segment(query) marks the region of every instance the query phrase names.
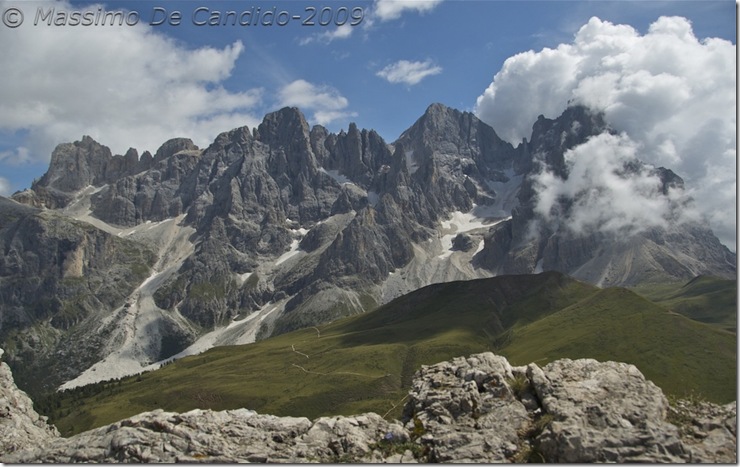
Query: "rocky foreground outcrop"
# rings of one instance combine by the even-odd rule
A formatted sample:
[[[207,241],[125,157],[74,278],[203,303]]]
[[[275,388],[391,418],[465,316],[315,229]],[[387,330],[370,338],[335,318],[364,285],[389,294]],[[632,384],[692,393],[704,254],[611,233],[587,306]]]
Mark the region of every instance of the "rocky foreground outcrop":
[[[39,446],[49,443],[60,436],[56,428],[47,424],[47,418],[41,416],[34,411],[31,399],[16,387],[9,367],[5,362],[0,362],[0,456],[4,457],[17,451],[33,446]],[[5,352],[0,348],[0,357]]]
[[[736,403],[721,406],[681,401],[671,408],[661,390],[630,364],[589,360],[558,360],[541,368],[534,363],[524,367],[512,367],[506,359],[489,352],[424,367],[416,373],[404,412],[404,421],[389,421],[374,413],[351,416],[322,417],[313,421],[306,418],[265,416],[246,409],[222,411],[196,410],[181,414],[160,411],[148,412],[64,440],[51,428],[40,426],[38,416],[28,408],[26,397],[20,395],[5,364],[0,365],[2,408],[0,427],[3,462],[208,462],[518,462],[535,461],[562,462],[736,462]],[[20,439],[16,433],[31,433],[29,426],[40,432]]]

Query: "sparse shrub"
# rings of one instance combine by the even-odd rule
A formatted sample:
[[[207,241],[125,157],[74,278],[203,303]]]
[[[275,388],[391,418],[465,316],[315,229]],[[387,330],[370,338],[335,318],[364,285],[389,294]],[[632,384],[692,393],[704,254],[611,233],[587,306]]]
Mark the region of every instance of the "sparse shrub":
[[[523,374],[519,373],[512,378],[507,378],[506,381],[507,384],[515,396],[520,399],[525,392],[529,389],[530,384],[528,378]]]
[[[413,419],[414,424],[414,428],[411,434],[411,440],[415,440],[421,437],[426,433],[426,429],[424,426],[422,421],[415,415]]]
[[[532,446],[528,443],[524,443],[517,452],[513,455],[511,459],[510,459],[512,463],[528,463],[530,457],[533,451]]]
[[[338,454],[333,454],[330,459],[329,463],[336,464],[355,463],[358,461],[349,453],[344,453],[340,455]]]
[[[511,461],[514,463],[548,463],[544,456],[539,450],[536,444],[535,440],[550,424],[554,419],[553,414],[543,413],[534,418],[525,426],[518,431],[519,438],[523,440],[518,451],[512,456]]]
[[[387,433],[383,439],[370,446],[373,449],[378,449],[384,457],[388,457],[394,454],[404,454],[407,450],[410,451],[415,459],[421,459],[426,458],[429,448],[413,441],[402,441],[394,437],[392,433]]]
[[[536,437],[540,435],[550,424],[554,420],[554,416],[548,413],[544,413],[539,417],[534,420],[532,424],[532,428],[530,432],[530,437]]]
[[[700,408],[707,400],[699,393],[692,390],[687,395],[680,397],[668,394],[669,407],[666,420],[677,427],[682,433],[687,434],[691,432],[692,423],[694,418],[692,414],[692,410],[701,410]]]

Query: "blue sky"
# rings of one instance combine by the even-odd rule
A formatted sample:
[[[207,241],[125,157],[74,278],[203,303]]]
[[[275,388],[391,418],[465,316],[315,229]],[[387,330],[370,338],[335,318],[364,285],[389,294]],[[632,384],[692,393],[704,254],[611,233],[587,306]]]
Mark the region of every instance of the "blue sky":
[[[360,1],[185,1],[45,2],[0,0],[1,13],[15,7],[24,14],[24,23],[16,29],[0,24],[4,85],[0,93],[0,195],[23,189],[45,172],[51,150],[57,143],[77,140],[87,133],[119,154],[131,146],[153,152],[166,138],[188,136],[204,147],[219,133],[237,126],[257,124],[265,114],[287,104],[300,106],[311,123],[319,123],[337,132],[352,122],[378,132],[390,143],[434,102],[490,117],[489,123],[506,121],[489,108],[502,97],[480,100],[507,59],[528,50],[536,54],[574,42],[575,35],[595,16],[602,21],[594,27],[610,24],[631,26],[637,35],[645,35],[660,16],[680,16],[687,20],[696,39],[717,38],[736,44],[735,2],[689,1],[590,2],[582,1]],[[359,26],[319,26],[302,26],[296,19],[286,26],[194,26],[192,13],[203,6],[210,12],[243,11],[256,7],[288,12],[306,19],[313,8],[337,15],[341,7],[362,9],[364,17]],[[135,11],[140,15],[137,26],[53,26],[33,24],[38,8],[65,13],[95,11],[99,7],[107,11]],[[182,13],[181,25],[148,26],[154,7]],[[558,102],[538,112],[554,118],[562,111]],[[548,80],[546,66],[534,69],[544,81]],[[522,123],[531,116],[522,114]],[[206,19],[203,11],[196,19]]]

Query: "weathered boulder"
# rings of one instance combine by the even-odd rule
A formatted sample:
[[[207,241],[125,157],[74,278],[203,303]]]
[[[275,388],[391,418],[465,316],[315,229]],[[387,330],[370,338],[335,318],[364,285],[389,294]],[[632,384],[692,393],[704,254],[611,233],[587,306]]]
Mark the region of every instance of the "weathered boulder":
[[[737,404],[734,402],[721,406],[703,401],[679,400],[669,408],[668,420],[679,428],[684,447],[688,455],[688,461],[694,463],[737,463],[736,450],[737,418],[736,416]]]
[[[311,425],[309,419],[260,415],[245,409],[218,412],[203,410],[195,410],[181,414],[166,412],[160,410],[144,413],[105,427],[94,429],[71,438],[6,459],[12,462],[169,462],[220,462],[280,460],[289,461],[278,454],[285,449],[284,442],[290,442],[298,435],[305,433]]]
[[[193,462],[216,463],[249,462],[322,462],[383,460],[383,456],[374,450],[378,441],[390,433],[400,439],[406,435],[400,423],[392,423],[373,413],[348,417],[326,417],[312,421],[301,417],[279,417],[258,414],[246,409],[228,410],[219,412],[197,409],[186,413],[180,414],[158,410],[141,414],[105,427],[94,429],[76,436],[3,458],[4,461],[15,462],[71,463],[82,462],[108,463],[113,462]]]
[[[616,362],[598,362],[590,359],[572,360],[565,359],[553,362],[541,369],[532,363],[527,367],[527,374],[542,405],[542,411],[552,416],[552,421],[534,443],[546,460],[554,462],[680,462],[685,455],[677,428],[666,421],[668,402],[660,389],[644,377],[635,366]]]
[[[473,240],[470,235],[461,233],[454,237],[452,246],[453,250],[464,251],[469,251],[473,248],[474,244]]]
[[[0,453],[11,453],[32,447],[42,446],[59,437],[59,434],[55,427],[48,425],[46,417],[40,416],[33,408],[33,404],[29,397],[15,385],[9,366],[5,362],[0,362]],[[0,348],[0,357],[4,352]]]
[[[320,418],[314,421],[310,429],[302,436],[296,440],[297,446],[293,458],[293,462],[300,459],[317,460],[324,462],[358,461],[365,462],[372,460],[383,461],[383,455],[376,450],[379,441],[385,439],[393,439],[399,442],[408,441],[408,436],[400,423],[396,422],[389,422],[374,412],[360,415],[346,417],[340,416]]]
[[[410,419],[406,427],[422,435],[421,441],[430,448],[429,460],[440,462],[506,462],[518,451],[519,433],[529,421],[529,416],[525,407],[516,397],[510,385],[514,378],[511,366],[505,358],[491,353],[484,353],[465,358],[458,358],[422,369],[415,377],[405,415]]]

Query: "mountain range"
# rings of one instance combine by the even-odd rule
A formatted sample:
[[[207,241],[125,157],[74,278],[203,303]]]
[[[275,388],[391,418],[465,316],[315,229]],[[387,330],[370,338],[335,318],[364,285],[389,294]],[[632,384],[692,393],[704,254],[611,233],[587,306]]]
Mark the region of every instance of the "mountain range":
[[[541,116],[534,124],[531,137],[514,146],[498,137],[495,130],[471,114],[435,104],[391,145],[374,132],[353,125],[336,135],[320,126],[310,127],[298,108],[285,108],[267,115],[257,128],[242,127],[220,134],[208,148],[198,148],[185,137],[167,141],[153,154],[131,150],[119,156],[89,137],[60,145],[52,152],[49,170],[30,188],[0,202],[0,343],[20,387],[37,394],[57,388],[70,388],[159,367],[161,363],[216,346],[248,343],[367,311],[429,284],[504,275],[557,271],[598,287],[685,283],[702,274],[735,280],[737,256],[722,245],[705,224],[676,216],[663,225],[638,226],[627,231],[600,230],[576,231],[536,209],[540,194],[537,176],[546,172],[563,181],[569,178],[568,152],[598,136],[614,134],[602,115],[575,105],[553,120]],[[667,168],[653,167],[635,158],[614,174],[626,180],[647,174],[659,181],[654,197],[666,197],[679,215],[684,206],[672,195],[683,190],[683,180]],[[556,199],[557,212],[577,211],[586,192]]]

